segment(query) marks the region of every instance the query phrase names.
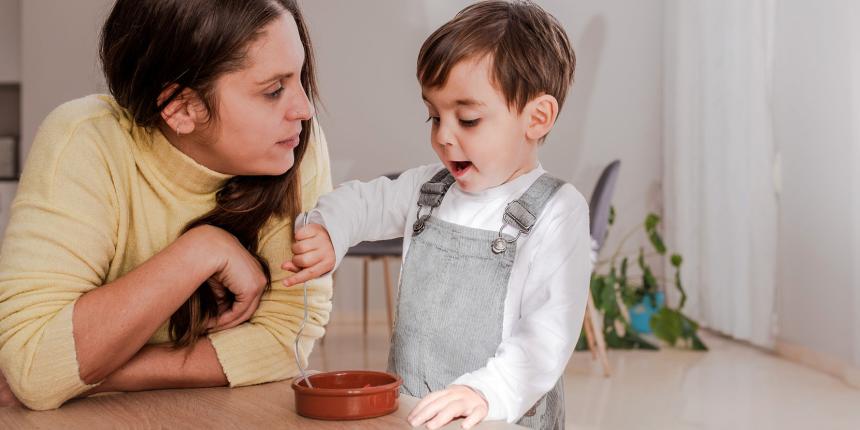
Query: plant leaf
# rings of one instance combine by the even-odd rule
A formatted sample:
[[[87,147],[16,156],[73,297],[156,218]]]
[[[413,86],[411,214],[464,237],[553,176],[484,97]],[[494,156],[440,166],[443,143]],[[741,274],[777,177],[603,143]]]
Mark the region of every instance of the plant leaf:
[[[667,342],[672,346],[675,346],[676,342],[682,335],[682,319],[679,313],[673,310],[664,307],[654,314],[649,322],[652,330],[657,337]]]
[[[679,291],[680,295],[679,306],[678,304],[677,310],[680,312],[685,305],[687,299],[687,295],[683,287],[680,272],[680,264],[675,266],[674,282],[675,288]]]
[[[656,228],[660,221],[660,216],[652,212],[646,216],[645,222],[645,226],[646,230],[652,230]]]
[[[656,214],[650,213],[646,218],[645,224],[646,232],[653,247],[661,255],[665,255],[667,249],[661,236],[657,230],[657,226],[659,223],[660,218]]]
[[[692,344],[691,348],[694,350],[699,351],[708,351],[707,347],[702,341],[697,334],[694,333],[692,337]]]

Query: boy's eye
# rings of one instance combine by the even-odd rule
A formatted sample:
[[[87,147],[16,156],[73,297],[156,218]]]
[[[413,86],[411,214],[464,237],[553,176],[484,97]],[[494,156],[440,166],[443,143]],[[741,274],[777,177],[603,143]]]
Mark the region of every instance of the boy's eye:
[[[265,94],[267,98],[268,97],[273,99],[277,99],[282,93],[284,89],[283,85],[279,83],[279,87],[275,90],[271,92]]]
[[[466,128],[477,126],[480,121],[479,117],[478,119],[470,120],[462,120],[464,119],[459,120],[460,124],[464,127],[468,127]]]

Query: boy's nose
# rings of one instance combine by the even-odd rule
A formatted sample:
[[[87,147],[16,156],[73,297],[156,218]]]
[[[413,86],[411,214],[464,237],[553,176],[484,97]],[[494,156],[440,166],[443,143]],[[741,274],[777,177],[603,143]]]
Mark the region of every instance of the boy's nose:
[[[441,146],[450,146],[455,145],[456,140],[453,134],[444,127],[440,125],[437,130],[435,137],[436,143]]]

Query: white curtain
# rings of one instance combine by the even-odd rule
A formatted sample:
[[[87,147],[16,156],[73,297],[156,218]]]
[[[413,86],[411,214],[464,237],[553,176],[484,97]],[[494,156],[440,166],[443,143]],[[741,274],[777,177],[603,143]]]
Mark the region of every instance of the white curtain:
[[[778,219],[774,172],[776,156],[772,130],[771,86],[772,82],[774,0],[666,0],[665,65],[664,77],[665,105],[664,192],[667,236],[672,248],[684,255],[683,277],[689,297],[685,311],[709,327],[730,336],[767,347],[774,344],[774,302]],[[670,288],[670,300],[677,299]]]

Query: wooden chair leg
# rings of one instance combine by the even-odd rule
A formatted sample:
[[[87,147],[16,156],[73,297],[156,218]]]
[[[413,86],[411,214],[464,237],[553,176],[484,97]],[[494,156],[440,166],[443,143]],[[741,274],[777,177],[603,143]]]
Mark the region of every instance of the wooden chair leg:
[[[393,309],[392,305],[393,297],[393,292],[390,272],[389,267],[389,257],[382,257],[383,262],[384,278],[386,293],[386,302],[387,318],[389,330],[389,334],[391,334],[393,327]]]
[[[368,287],[369,275],[368,271],[370,258],[366,256],[363,260],[363,326],[363,332],[366,336],[368,327]]]
[[[591,323],[591,319],[586,315],[583,322],[583,328],[585,332],[587,343],[587,345],[592,357],[592,360],[596,360],[598,358],[596,344],[594,338],[593,328]]]
[[[604,372],[604,376],[608,377],[611,376],[611,368],[608,359],[605,340],[603,334],[602,324],[597,313],[590,291],[589,291],[587,299],[588,299],[586,310],[586,318],[591,319],[591,324],[592,326],[599,357],[601,361]]]

